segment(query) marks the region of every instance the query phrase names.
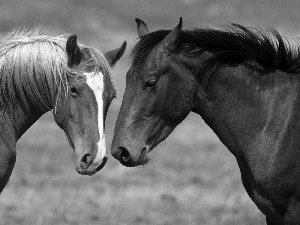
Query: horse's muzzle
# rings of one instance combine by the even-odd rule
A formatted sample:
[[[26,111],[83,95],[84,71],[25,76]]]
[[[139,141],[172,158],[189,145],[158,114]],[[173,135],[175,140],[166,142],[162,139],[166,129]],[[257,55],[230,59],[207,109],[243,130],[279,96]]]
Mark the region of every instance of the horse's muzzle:
[[[101,162],[96,164],[96,163],[90,161],[90,157],[86,157],[87,161],[85,161],[85,162],[81,160],[81,162],[76,165],[76,170],[79,174],[83,175],[87,175],[91,176],[95,174],[97,172],[101,170],[105,165],[108,159],[108,157],[106,156],[104,156]]]
[[[135,156],[132,154],[130,152],[127,148],[123,147],[119,147],[113,156],[118,160],[119,160],[121,164],[127,167],[135,167],[140,165],[144,165],[148,163],[150,159],[149,154],[149,149],[148,147],[144,147],[142,150],[140,155],[139,156]]]

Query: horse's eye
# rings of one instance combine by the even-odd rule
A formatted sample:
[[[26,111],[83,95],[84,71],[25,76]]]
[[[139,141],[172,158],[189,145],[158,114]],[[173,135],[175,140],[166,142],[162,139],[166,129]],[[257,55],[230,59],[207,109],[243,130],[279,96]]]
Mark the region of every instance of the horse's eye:
[[[158,81],[157,79],[151,79],[147,81],[146,80],[145,87],[146,88],[151,87],[149,88],[154,87],[157,85]]]
[[[77,97],[78,95],[77,89],[72,85],[70,85],[70,92],[73,97]]]

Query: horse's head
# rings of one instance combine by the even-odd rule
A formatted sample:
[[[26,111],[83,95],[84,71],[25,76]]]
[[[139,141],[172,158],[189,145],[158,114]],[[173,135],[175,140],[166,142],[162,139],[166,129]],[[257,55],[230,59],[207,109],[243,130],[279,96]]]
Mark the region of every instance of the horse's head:
[[[115,90],[111,81],[109,70],[109,66],[113,66],[120,58],[124,53],[126,46],[126,42],[118,49],[109,52],[104,55],[98,50],[86,47],[80,48],[77,43],[77,36],[73,35],[68,38],[66,45],[66,50],[68,58],[68,67],[66,77],[66,81],[62,83],[57,96],[54,109],[54,117],[59,126],[64,130],[71,146],[75,150],[76,164],[76,170],[81,174],[88,175],[92,175],[101,169],[105,164],[107,160],[106,152],[104,128],[105,120],[109,105],[115,96]]]
[[[112,147],[112,155],[120,161],[124,166],[135,166],[147,163],[149,159],[148,153],[158,144],[166,138],[173,130],[190,112],[194,101],[194,93],[192,89],[194,85],[194,80],[193,75],[189,76],[187,69],[183,67],[174,51],[179,38],[182,27],[182,19],[179,23],[171,32],[167,32],[159,43],[151,45],[158,37],[149,33],[146,25],[143,21],[136,19],[138,27],[138,33],[141,39],[134,48],[133,53],[133,62],[126,76],[126,87],[121,108],[116,122]]]

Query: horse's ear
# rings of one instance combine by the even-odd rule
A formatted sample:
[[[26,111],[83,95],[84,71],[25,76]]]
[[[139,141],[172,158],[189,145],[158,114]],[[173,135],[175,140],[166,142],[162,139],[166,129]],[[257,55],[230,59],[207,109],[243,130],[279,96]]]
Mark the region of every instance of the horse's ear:
[[[180,17],[179,22],[179,24],[164,38],[161,43],[163,47],[169,50],[175,48],[179,37],[179,34],[182,30],[182,17]]]
[[[146,35],[150,33],[149,32],[146,23],[141,20],[137,18],[135,20],[137,24],[137,30],[139,38],[141,38]]]
[[[68,66],[71,67],[80,63],[82,55],[81,51],[77,43],[77,35],[75,34],[73,35],[72,35],[67,39],[66,46],[66,50],[68,58]]]
[[[111,66],[114,66],[117,61],[122,57],[126,49],[127,42],[125,41],[124,41],[120,48],[115,49],[106,53],[105,52],[105,56],[109,62]]]

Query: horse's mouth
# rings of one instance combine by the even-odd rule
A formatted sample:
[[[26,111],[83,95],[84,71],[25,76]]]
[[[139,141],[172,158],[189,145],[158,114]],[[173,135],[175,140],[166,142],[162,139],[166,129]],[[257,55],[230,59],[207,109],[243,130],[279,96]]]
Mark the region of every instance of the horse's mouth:
[[[83,168],[79,166],[76,166],[76,171],[81,175],[86,175],[91,176],[93,175],[102,169],[105,165],[108,159],[107,155],[106,157],[104,157],[101,163],[97,165],[96,166],[93,162],[89,167],[86,168]]]
[[[145,146],[147,147],[144,147],[141,153],[138,163],[138,165],[146,165],[150,160],[150,156],[149,154],[151,150],[149,145]]]

